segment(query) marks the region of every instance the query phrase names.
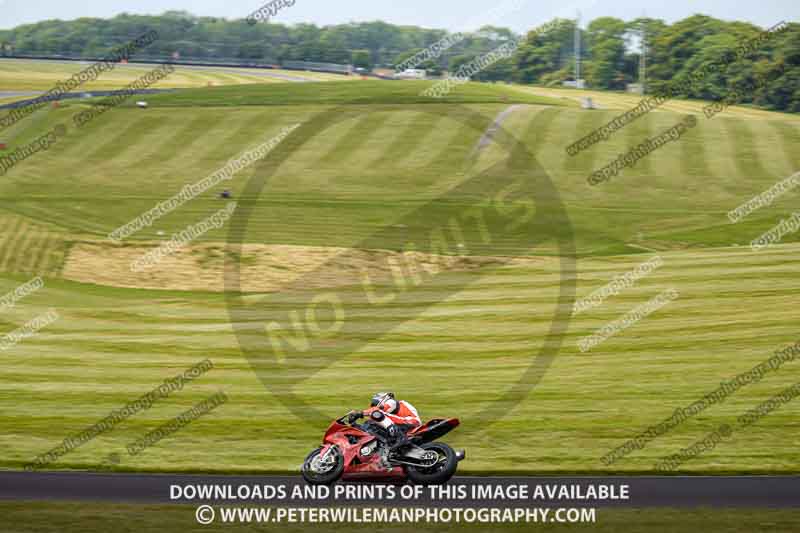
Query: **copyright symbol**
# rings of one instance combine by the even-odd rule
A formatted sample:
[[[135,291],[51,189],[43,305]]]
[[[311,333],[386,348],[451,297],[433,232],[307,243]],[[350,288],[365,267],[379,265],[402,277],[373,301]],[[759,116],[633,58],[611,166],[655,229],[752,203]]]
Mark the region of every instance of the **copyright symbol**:
[[[727,437],[731,435],[732,431],[729,425],[727,424],[723,424],[719,429],[720,434],[725,437]]]
[[[215,517],[215,513],[213,508],[208,505],[204,505],[197,508],[195,514],[197,522],[202,525],[207,525],[212,523]]]

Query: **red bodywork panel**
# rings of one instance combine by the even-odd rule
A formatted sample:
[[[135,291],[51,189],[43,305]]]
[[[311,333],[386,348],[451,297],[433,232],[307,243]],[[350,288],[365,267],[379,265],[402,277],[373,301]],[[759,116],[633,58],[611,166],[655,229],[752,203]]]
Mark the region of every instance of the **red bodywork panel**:
[[[322,454],[326,453],[332,445],[336,445],[343,454],[345,467],[342,477],[343,480],[367,479],[404,480],[406,475],[402,467],[385,468],[381,463],[379,454],[374,452],[366,456],[361,454],[361,449],[365,446],[376,440],[376,437],[360,429],[334,421],[327,430],[324,436]],[[407,436],[420,438],[425,442],[432,441],[458,426],[460,422],[456,417],[448,419],[434,419],[409,431]]]
[[[393,479],[401,480],[405,478],[405,473],[401,466],[387,469],[381,465],[379,454],[374,452],[367,456],[361,455],[361,448],[377,439],[375,436],[356,428],[334,421],[326,432],[323,441],[322,455],[333,445],[337,445],[344,456],[345,469],[341,478],[346,480],[370,478]]]

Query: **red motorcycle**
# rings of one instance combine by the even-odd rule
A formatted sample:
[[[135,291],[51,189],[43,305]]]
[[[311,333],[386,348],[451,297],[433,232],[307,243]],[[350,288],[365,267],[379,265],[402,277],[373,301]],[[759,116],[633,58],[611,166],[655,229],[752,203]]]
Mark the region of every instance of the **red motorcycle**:
[[[458,463],[466,457],[463,450],[456,452],[446,444],[434,441],[459,425],[457,418],[431,420],[421,426],[414,428],[407,433],[408,443],[393,451],[386,439],[381,437],[377,426],[374,432],[370,432],[369,421],[360,425],[346,415],[331,424],[324,435],[323,446],[308,454],[301,468],[302,476],[309,484],[328,485],[340,480],[361,480],[376,479],[394,481],[404,481],[408,479],[419,484],[444,484],[455,474]],[[375,411],[376,420],[382,415]]]

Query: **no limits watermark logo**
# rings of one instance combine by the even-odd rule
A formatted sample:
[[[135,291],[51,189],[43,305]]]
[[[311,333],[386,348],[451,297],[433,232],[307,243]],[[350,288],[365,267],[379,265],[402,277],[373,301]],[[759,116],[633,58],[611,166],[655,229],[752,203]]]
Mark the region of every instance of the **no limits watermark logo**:
[[[347,251],[287,284],[281,291],[263,296],[243,296],[241,253],[259,197],[268,194],[267,184],[284,162],[308,143],[340,123],[362,117],[365,112],[346,105],[320,114],[302,124],[258,168],[245,188],[229,226],[225,281],[228,310],[240,346],[265,387],[289,410],[307,423],[324,424],[332,418],[304,399],[297,387],[343,358],[365,347],[476,281],[480,276],[449,268],[454,259],[464,255],[493,258],[486,274],[534,251],[545,242],[556,248],[561,276],[547,334],[528,345],[529,353],[518,356],[524,367],[515,378],[475,412],[461,414],[475,421],[499,419],[526,397],[543,376],[563,343],[575,299],[575,251],[571,224],[554,184],[526,147],[495,122],[491,136],[509,155],[503,160],[476,174],[471,156],[459,170],[474,174],[443,194],[370,234],[352,247],[353,252],[367,250],[393,250],[401,252],[376,255],[381,268],[354,269],[346,276],[333,263],[347,262]],[[465,126],[479,137],[488,128],[487,117],[463,106],[450,106],[447,114],[454,127]],[[349,289],[308,290],[335,273],[337,286]],[[364,331],[363,321],[352,319],[366,311],[382,317]],[[392,273],[380,280],[371,275],[375,270]],[[412,309],[409,313],[386,312],[398,308]],[[422,111],[442,116],[442,108]],[[408,369],[423,374],[429,371],[425,367]],[[448,204],[459,205],[457,210],[442,208]],[[385,154],[397,148],[387,144]]]

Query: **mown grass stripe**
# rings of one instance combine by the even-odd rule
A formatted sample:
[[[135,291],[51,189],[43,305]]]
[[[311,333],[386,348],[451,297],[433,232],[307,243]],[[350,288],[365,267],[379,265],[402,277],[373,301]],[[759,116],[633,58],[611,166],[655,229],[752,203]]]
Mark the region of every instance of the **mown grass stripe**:
[[[163,123],[163,119],[154,119],[144,116],[140,116],[127,123],[121,130],[119,124],[115,129],[119,132],[98,145],[81,161],[75,166],[82,166],[88,164],[95,164],[99,162],[112,160],[121,156],[136,145],[138,141],[147,136],[150,130],[159,126]],[[113,110],[106,112],[105,117],[113,113]],[[130,118],[130,114],[126,114],[124,118]]]
[[[764,169],[763,183],[766,184],[782,177],[790,175],[793,171],[794,167],[786,157],[780,157],[783,155],[781,147],[781,135],[773,128],[769,122],[757,120],[748,120],[747,125],[751,132],[754,152],[758,154],[762,165]]]
[[[680,164],[680,169],[683,174],[692,176],[709,178],[712,177],[712,172],[707,162],[706,139],[705,135],[708,130],[700,120],[695,128],[695,134],[688,140],[681,140],[680,145],[681,149]]]
[[[18,248],[17,244],[20,240],[25,229],[29,226],[23,217],[15,217],[16,219],[13,225],[13,229],[7,234],[3,240],[3,252],[2,259],[0,259],[0,265],[4,271],[9,271],[9,263],[14,259],[14,254],[18,252]]]
[[[40,272],[44,275],[56,277],[60,274],[66,258],[65,251],[70,244],[48,232],[44,247],[44,252],[36,266],[36,272]]]
[[[236,117],[240,125],[234,127],[234,129],[217,142],[210,143],[210,146],[206,147],[206,155],[209,159],[216,160],[225,160],[236,155],[246,147],[250,147],[261,142],[265,142],[264,133],[275,127],[271,123],[272,113],[268,112],[258,112],[251,115],[250,113],[245,114],[243,118]]]
[[[727,134],[727,139],[735,155],[733,159],[739,178],[746,181],[761,180],[770,176],[769,172],[765,168],[761,160],[760,154],[756,147],[754,140],[754,135],[748,121],[724,118],[720,120]]]
[[[17,235],[10,247],[11,253],[5,262],[5,267],[8,272],[18,272],[18,265],[25,255],[26,247],[30,238],[32,225],[24,219]]]
[[[776,133],[780,141],[781,149],[783,156],[793,173],[800,170],[800,150],[797,149],[800,144],[800,128],[793,124],[785,122],[772,121],[768,123]]]
[[[31,253],[31,262],[29,266],[30,271],[42,275],[46,275],[50,274],[49,261],[51,250],[54,244],[54,240],[53,236],[50,232],[44,231],[41,234],[41,240],[34,253]]]
[[[47,269],[51,276],[55,277],[59,277],[62,273],[67,261],[71,248],[75,245],[74,241],[66,241],[56,239],[54,244],[51,248],[48,258]]]
[[[458,122],[453,134],[444,145],[444,146],[435,153],[426,164],[429,169],[437,168],[441,171],[446,171],[453,172],[452,161],[463,161],[466,156],[473,148],[482,134],[482,132],[478,132],[469,124],[465,122]]]
[[[18,271],[29,273],[37,273],[35,267],[38,259],[47,250],[44,246],[46,239],[46,235],[43,231],[32,228],[29,232],[29,237],[27,240],[20,256]]]
[[[435,127],[436,122],[422,120],[425,113],[421,112],[408,113],[406,120],[401,127],[397,129],[390,142],[389,146],[379,156],[368,161],[368,166],[378,168],[386,166],[391,166],[398,161],[413,154],[416,147],[422,142],[424,137]]]
[[[67,124],[70,129],[69,134],[59,141],[56,146],[63,151],[59,154],[68,161],[73,161],[79,158],[83,159],[92,149],[96,149],[96,145],[97,139],[108,139],[116,135],[119,131],[120,126],[118,122],[107,119],[107,113],[98,117],[79,129],[74,127],[73,124]],[[61,168],[68,166],[62,163]]]
[[[661,133],[662,129],[660,124],[656,126],[656,118],[653,113],[649,113],[625,127],[624,139],[625,145],[624,153],[628,153],[649,138],[652,138],[654,133]],[[654,171],[654,156],[658,154],[649,153],[637,161],[634,166],[626,170],[632,177],[645,178],[653,175]]]
[[[565,132],[569,132],[567,139],[567,144],[564,148],[565,158],[565,170],[570,173],[590,174],[593,170],[598,158],[598,146],[594,145],[573,156],[566,153],[566,147],[590,134],[609,121],[610,114],[603,112],[579,111],[571,109],[561,114],[559,125]]]
[[[373,132],[381,127],[388,118],[388,114],[380,112],[370,112],[356,119],[349,129],[346,132],[331,148],[320,157],[319,162],[324,165],[328,166],[337,161],[346,161],[362,147],[368,138],[367,132]]]
[[[223,115],[217,115],[211,116],[201,115],[194,118],[169,136],[167,142],[154,143],[153,149],[142,159],[151,160],[151,165],[156,164],[163,169],[188,150],[196,150],[196,144],[215,135],[214,129],[226,119]],[[163,156],[165,151],[168,155],[165,159]]]
[[[424,121],[423,125],[413,127],[408,130],[411,134],[411,138],[405,150],[385,155],[387,163],[395,163],[402,166],[419,165],[421,161],[420,152],[433,143],[434,138],[442,134],[443,126],[449,120],[445,114],[433,120]]]
[[[561,124],[562,119],[569,114],[562,109],[550,108],[540,109],[534,111],[526,124],[523,137],[525,143],[534,157],[538,158],[544,156],[541,152],[550,136],[552,126]]]

